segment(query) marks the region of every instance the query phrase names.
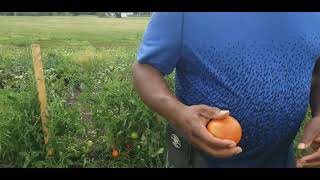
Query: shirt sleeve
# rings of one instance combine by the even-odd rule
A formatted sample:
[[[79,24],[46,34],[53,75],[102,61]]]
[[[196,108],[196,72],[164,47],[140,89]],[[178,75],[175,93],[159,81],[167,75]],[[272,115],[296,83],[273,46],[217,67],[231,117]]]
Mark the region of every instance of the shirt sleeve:
[[[150,21],[144,34],[138,53],[137,58],[139,63],[144,64],[148,64],[160,71],[163,75],[167,75],[171,73],[174,69],[181,56],[182,35],[183,17],[183,13],[179,12],[167,12],[169,13],[162,12],[157,13],[153,13]]]

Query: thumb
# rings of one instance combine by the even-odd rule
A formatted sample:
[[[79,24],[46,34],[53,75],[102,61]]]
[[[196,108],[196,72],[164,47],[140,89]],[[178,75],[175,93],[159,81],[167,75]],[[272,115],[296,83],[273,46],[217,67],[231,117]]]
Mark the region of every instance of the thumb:
[[[315,138],[318,134],[319,128],[318,130],[317,126],[311,125],[313,124],[312,121],[311,122],[307,124],[306,128],[304,130],[303,136],[300,143],[298,145],[298,149],[304,149],[309,148]]]
[[[229,115],[229,111],[227,110],[222,110],[216,107],[212,107],[204,105],[200,107],[202,108],[201,110],[201,114],[205,117],[209,119],[217,119],[224,118],[224,117]]]

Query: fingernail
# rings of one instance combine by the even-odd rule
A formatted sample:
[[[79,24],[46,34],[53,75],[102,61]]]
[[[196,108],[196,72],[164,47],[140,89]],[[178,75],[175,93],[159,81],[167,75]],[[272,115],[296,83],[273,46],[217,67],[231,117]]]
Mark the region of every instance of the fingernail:
[[[229,113],[229,111],[227,110],[221,110],[220,113],[220,115],[225,115]]]
[[[230,144],[229,147],[231,148],[236,146],[236,142],[235,144],[234,142]]]
[[[305,157],[302,157],[299,161],[299,162],[304,163],[308,162],[307,161]]]
[[[238,154],[242,152],[242,149],[240,148],[234,153]]]
[[[299,143],[298,148],[299,149],[305,149],[305,144],[303,143]]]
[[[302,158],[300,160],[299,158],[296,162],[299,164],[307,162]]]

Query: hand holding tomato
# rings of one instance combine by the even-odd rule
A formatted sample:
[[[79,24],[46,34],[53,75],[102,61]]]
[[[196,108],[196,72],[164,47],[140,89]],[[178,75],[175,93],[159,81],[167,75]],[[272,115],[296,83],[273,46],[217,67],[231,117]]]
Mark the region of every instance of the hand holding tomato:
[[[182,111],[178,112],[180,114],[180,119],[176,121],[176,125],[182,129],[185,133],[190,143],[196,147],[211,155],[215,157],[222,158],[227,158],[242,152],[242,149],[235,145],[238,143],[231,140],[226,139],[222,139],[214,136],[208,131],[207,126],[209,122],[213,119],[222,119],[225,117],[229,116],[229,111],[224,111],[214,107],[210,107],[206,105],[194,105],[192,106],[186,106]]]

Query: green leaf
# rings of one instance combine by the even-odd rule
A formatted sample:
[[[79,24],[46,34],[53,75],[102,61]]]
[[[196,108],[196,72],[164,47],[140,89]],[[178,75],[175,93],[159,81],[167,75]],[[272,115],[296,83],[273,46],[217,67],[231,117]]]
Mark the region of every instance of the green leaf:
[[[164,152],[164,148],[160,148],[157,152],[157,154],[162,154]]]

